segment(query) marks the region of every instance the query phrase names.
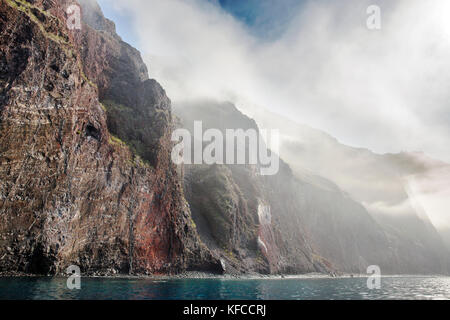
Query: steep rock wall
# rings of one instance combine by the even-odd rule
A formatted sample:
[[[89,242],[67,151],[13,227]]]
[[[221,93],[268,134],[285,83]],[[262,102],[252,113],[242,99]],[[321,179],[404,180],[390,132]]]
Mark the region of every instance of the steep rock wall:
[[[335,273],[336,268],[316,251],[308,235],[308,231],[302,218],[296,181],[289,167],[280,158],[280,170],[275,176],[260,176],[258,166],[246,165],[186,165],[185,184],[186,196],[203,242],[225,262],[226,268],[229,272],[255,272],[269,274],[299,274],[312,272]],[[203,130],[218,129],[225,135],[226,129],[259,130],[255,122],[241,113],[235,106],[229,103],[218,103],[214,101],[201,101],[176,105],[175,112],[181,120],[181,125],[193,134],[195,121],[202,121]]]
[[[5,0],[0,3],[0,271],[10,271],[45,274],[63,273],[68,265],[79,265],[86,274],[139,273],[169,273],[192,269],[220,271],[220,264],[201,243],[191,222],[189,209],[186,205],[176,171],[170,161],[172,120],[170,110],[170,101],[155,80],[146,80],[146,72],[135,51],[111,34],[96,30],[84,23],[82,30],[68,31],[65,22],[67,5],[73,1],[34,1]],[[106,97],[114,103],[128,103],[143,121],[130,124],[139,131],[141,150],[111,134],[108,125],[109,121],[121,127],[122,121],[109,116],[108,111],[98,100]],[[117,55],[107,55],[114,49],[132,57],[128,61],[114,60]],[[118,78],[118,74],[135,82],[124,86]],[[97,46],[97,41],[107,43],[102,47]]]

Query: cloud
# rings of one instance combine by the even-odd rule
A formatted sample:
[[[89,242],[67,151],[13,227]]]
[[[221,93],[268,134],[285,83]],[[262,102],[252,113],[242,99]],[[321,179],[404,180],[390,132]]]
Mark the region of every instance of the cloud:
[[[450,98],[450,2],[446,0],[369,0],[304,0],[301,6],[294,6],[286,15],[286,5],[293,4],[292,0],[277,1],[261,0],[260,17],[253,17],[250,27],[225,11],[216,1],[196,0],[102,0],[102,5],[107,3],[117,12],[124,12],[133,19],[127,23],[133,25],[151,76],[161,82],[171,99],[176,102],[200,98],[232,101],[242,107],[261,106],[301,123],[323,130],[347,144],[367,148],[379,153],[422,150],[429,155],[450,162],[450,113],[448,105]],[[370,169],[380,165],[373,162],[372,157],[354,159],[332,147],[335,142],[325,137],[310,137],[295,132],[290,141],[296,144],[301,135],[313,146],[316,139],[326,157],[302,152],[302,166],[307,162],[314,164],[314,170],[333,180],[350,192],[371,211],[397,216],[424,211],[439,229],[450,228],[447,212],[450,186],[450,175],[438,168],[410,177],[406,184],[391,179],[389,168]],[[377,4],[381,7],[382,28],[378,32],[366,28],[367,6]],[[353,167],[347,171],[335,169],[335,163]],[[405,185],[409,185],[409,199],[405,198]],[[284,127],[282,121],[271,125]],[[265,29],[260,32],[254,28]]]
[[[408,177],[410,196],[413,201],[419,205],[430,218],[435,226],[440,230],[450,230],[449,208],[450,208],[450,167],[435,167],[425,173]]]
[[[152,76],[162,83],[171,98],[176,101],[200,97],[229,100],[234,102],[250,101],[296,120],[326,131],[349,145],[367,147],[378,152],[393,152],[422,150],[435,157],[450,161],[450,149],[442,147],[450,144],[450,122],[448,110],[450,74],[450,18],[450,5],[447,0],[424,1],[420,0],[376,1],[347,0],[343,1],[316,0],[307,1],[288,18],[280,17],[287,25],[281,37],[268,41],[255,36],[245,25],[212,2],[199,0],[115,0],[114,5],[132,13],[144,55]],[[382,27],[380,31],[368,30],[366,26],[367,7],[375,2],[381,7]]]

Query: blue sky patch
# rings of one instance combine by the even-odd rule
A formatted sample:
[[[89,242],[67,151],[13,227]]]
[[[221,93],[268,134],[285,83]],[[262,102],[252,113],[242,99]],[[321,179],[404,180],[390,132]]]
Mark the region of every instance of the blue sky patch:
[[[272,40],[277,38],[282,35],[285,30],[300,8],[305,2],[305,0],[208,0],[219,5],[220,5],[223,9],[248,26],[252,33],[263,39]]]

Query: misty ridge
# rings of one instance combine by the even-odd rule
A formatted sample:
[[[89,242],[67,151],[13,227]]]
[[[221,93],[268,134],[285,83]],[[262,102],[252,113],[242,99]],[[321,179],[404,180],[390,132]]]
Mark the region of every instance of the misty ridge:
[[[445,0],[428,3],[421,1],[380,1],[376,3],[381,9],[381,30],[368,30],[366,24],[371,17],[367,10],[373,2],[349,0],[337,3],[322,1],[262,1],[258,17],[247,26],[214,1],[176,1],[167,3],[136,1],[123,6],[119,0],[110,5],[125,10],[135,18],[133,25],[145,60],[151,65],[150,74],[162,82],[173,102],[209,98],[216,101],[232,101],[243,111],[256,120],[262,129],[279,129],[285,137],[280,156],[300,174],[305,170],[330,179],[375,215],[401,218],[412,213],[430,221],[445,235],[450,226],[450,220],[447,214],[450,183],[447,163],[450,157],[445,146],[449,144],[448,97],[449,64],[446,56],[450,49],[450,27],[446,13],[449,6]],[[162,26],[169,17],[181,22],[175,26]],[[293,122],[307,124],[331,135],[299,125]],[[237,12],[245,12],[245,5],[241,6]],[[345,143],[338,143],[332,136]]]
[[[222,130],[215,128],[210,128],[203,132],[203,121],[194,121],[190,131],[186,128],[178,128],[172,134],[172,141],[176,143],[172,150],[171,158],[174,163],[178,165],[188,164],[206,164],[210,165],[217,164],[225,164],[232,165],[234,164],[259,166],[260,175],[274,175],[278,173],[279,169],[278,145],[279,141],[278,131],[274,130],[269,133],[264,130],[259,130],[256,128],[250,128],[246,130],[241,128],[235,129],[225,128]],[[271,144],[269,146],[265,145],[267,141]]]
[[[262,1],[256,18],[249,16],[244,5],[233,11],[227,8],[226,1],[80,0],[81,28],[65,28],[67,0],[55,0],[48,5],[10,0],[0,5],[2,27],[0,61],[4,75],[0,78],[4,97],[0,106],[0,166],[0,273],[60,274],[73,264],[89,275],[139,274],[174,274],[191,271],[224,274],[287,274],[320,273],[336,276],[344,273],[365,274],[375,265],[385,274],[450,274],[450,170],[448,102],[450,25],[445,14],[450,5],[447,1],[379,1],[379,29],[368,29],[371,1]],[[246,139],[232,146],[227,130],[255,133],[278,131],[276,148],[268,138]],[[187,156],[185,163],[174,161],[173,155]],[[187,142],[183,150],[178,143],[180,136]],[[35,75],[46,74],[43,84]],[[205,157],[205,146],[213,159]],[[268,165],[271,173],[263,174]]]

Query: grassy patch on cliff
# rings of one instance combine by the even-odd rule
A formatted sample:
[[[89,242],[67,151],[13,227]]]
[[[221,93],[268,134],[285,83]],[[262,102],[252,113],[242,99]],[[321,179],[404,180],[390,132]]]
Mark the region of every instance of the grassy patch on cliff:
[[[126,143],[117,137],[113,135],[111,135],[109,143],[111,144],[115,144],[121,146],[126,146]]]
[[[247,221],[247,207],[242,194],[239,188],[235,183],[229,168],[225,166],[216,165],[214,166],[196,166],[191,168],[192,180],[191,179],[192,192],[190,202],[192,208],[202,215],[207,223],[212,235],[218,244],[231,259],[232,256],[232,250],[237,244],[237,242],[244,241],[255,237],[251,222]]]
[[[229,246],[232,229],[232,212],[230,212],[236,199],[236,195],[232,191],[231,184],[228,180],[225,170],[202,167],[195,167],[195,176],[193,186],[193,205],[206,220],[213,236],[221,247],[225,248]]]
[[[69,37],[63,30],[65,30],[65,26],[63,26],[63,22],[48,12],[26,1],[20,0],[5,0],[9,6],[27,15],[31,21],[37,25],[44,37],[59,45],[64,50],[68,57],[76,57],[73,46],[70,42]],[[93,87],[97,88],[97,85],[90,80],[83,71],[81,60],[79,60],[79,69],[82,78]]]
[[[149,141],[147,140],[149,128],[147,128],[141,124],[142,116],[132,108],[115,102],[110,100],[102,101],[102,106],[107,114],[108,129],[115,139],[112,142],[120,143],[129,147],[139,162],[149,165],[153,159],[153,150],[151,149]]]
[[[58,24],[59,20],[48,12],[23,0],[6,0],[6,3],[10,6],[26,14],[40,29],[44,36],[53,41],[59,44],[68,46],[69,44],[68,36],[60,31],[58,27],[56,33],[49,30],[54,24]]]

